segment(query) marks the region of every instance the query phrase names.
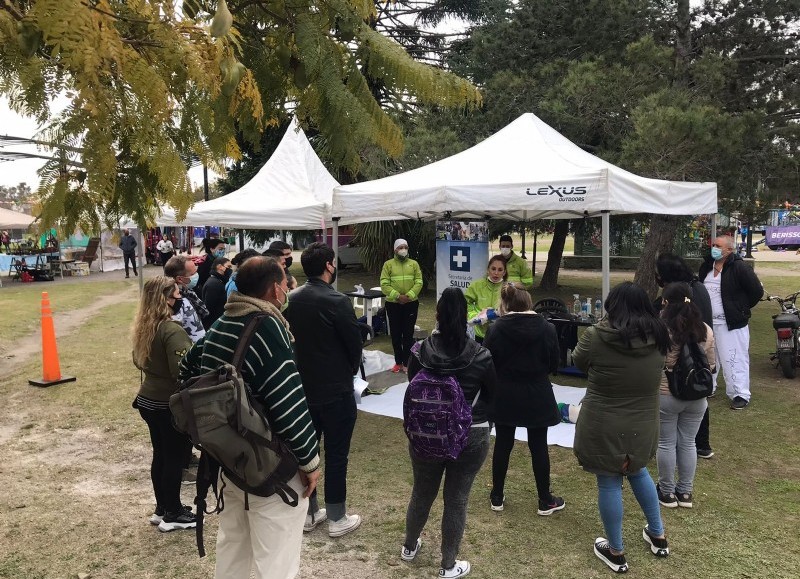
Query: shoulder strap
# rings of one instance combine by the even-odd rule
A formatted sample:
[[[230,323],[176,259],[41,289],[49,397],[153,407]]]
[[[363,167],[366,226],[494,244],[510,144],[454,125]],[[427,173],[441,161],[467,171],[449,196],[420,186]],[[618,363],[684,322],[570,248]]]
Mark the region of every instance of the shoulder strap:
[[[241,369],[245,356],[246,349],[248,349],[256,330],[262,319],[268,315],[264,313],[256,313],[245,326],[239,338],[231,364],[236,368],[237,372],[241,373]]]

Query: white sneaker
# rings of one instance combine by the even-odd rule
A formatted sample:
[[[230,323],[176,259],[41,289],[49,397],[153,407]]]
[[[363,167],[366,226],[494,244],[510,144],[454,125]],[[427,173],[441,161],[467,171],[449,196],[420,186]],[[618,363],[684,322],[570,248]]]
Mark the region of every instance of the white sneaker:
[[[322,508],[312,515],[307,513],[306,517],[303,530],[305,532],[310,532],[314,530],[319,524],[327,520],[327,516],[326,509]]]
[[[357,529],[361,525],[362,520],[360,515],[346,515],[337,521],[329,521],[329,536],[333,538],[340,537]]]
[[[470,572],[471,568],[470,563],[466,561],[455,560],[455,566],[449,569],[440,568],[438,576],[440,578],[449,579],[453,579],[466,576]]]
[[[417,555],[421,547],[422,543],[421,538],[418,538],[415,547],[412,551],[403,545],[401,549],[401,559],[404,561],[412,561]]]

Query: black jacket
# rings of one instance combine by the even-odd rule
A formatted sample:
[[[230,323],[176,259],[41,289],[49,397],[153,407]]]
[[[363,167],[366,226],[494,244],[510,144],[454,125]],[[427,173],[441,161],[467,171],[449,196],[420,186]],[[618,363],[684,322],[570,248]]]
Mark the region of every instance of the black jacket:
[[[762,297],[764,292],[763,287],[753,269],[737,254],[731,253],[726,260],[722,271],[720,284],[722,297],[723,308],[728,329],[733,330],[747,326],[751,313],[751,308],[755,306]],[[712,270],[714,261],[709,256],[699,268],[699,278],[701,283]]]
[[[440,334],[435,332],[422,342],[418,351],[413,351],[409,361],[408,374],[409,381],[423,368],[438,374],[445,374],[455,376],[464,392],[464,396],[468,403],[473,404],[477,396],[479,400],[472,407],[472,420],[475,425],[488,420],[488,406],[492,401],[496,385],[496,377],[491,355],[488,350],[473,340],[468,338],[464,350],[455,358],[448,357],[443,348]]]
[[[290,293],[289,305],[284,314],[290,325],[290,329],[295,338],[294,350],[296,362],[309,404],[321,404],[335,400],[345,394],[353,392],[353,377],[358,370],[362,356],[362,340],[360,328],[350,299],[337,291],[330,285],[317,278],[311,278],[303,285]]]
[[[202,291],[202,300],[206,306],[209,313],[203,320],[203,325],[206,330],[224,313],[224,309],[227,299],[227,294],[225,289],[226,281],[214,271],[203,286]]]
[[[555,327],[538,314],[526,313],[513,313],[502,316],[491,325],[483,344],[491,352],[497,374],[497,388],[493,404],[490,410],[490,417],[499,424],[532,428],[541,428],[555,425],[560,422],[560,415],[548,374],[557,371],[559,359],[559,345]]]

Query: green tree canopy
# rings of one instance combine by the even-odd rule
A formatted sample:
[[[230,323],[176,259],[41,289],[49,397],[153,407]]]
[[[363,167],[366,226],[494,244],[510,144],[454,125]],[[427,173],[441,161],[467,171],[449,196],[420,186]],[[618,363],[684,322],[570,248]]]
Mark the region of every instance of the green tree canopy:
[[[414,61],[401,46],[367,25],[376,12],[373,3],[361,0],[229,0],[184,0],[181,4],[170,0],[2,0],[0,7],[0,94],[7,96],[13,109],[44,124],[41,139],[53,144],[57,159],[45,165],[39,191],[43,202],[42,219],[47,224],[58,223],[68,230],[79,224],[88,230],[97,229],[101,220],[127,214],[140,224],[151,223],[160,204],[171,204],[182,214],[193,200],[186,169],[192,157],[220,171],[226,159],[239,160],[243,141],[258,146],[263,128],[279,124],[292,108],[303,123],[319,129],[321,150],[333,164],[353,173],[359,169],[362,148],[376,147],[395,157],[403,151],[401,128],[380,106],[365,79],[377,79],[391,90],[391,98],[468,109],[480,103],[480,95],[470,83],[446,71]],[[57,114],[52,110],[52,99],[64,95],[69,105]]]

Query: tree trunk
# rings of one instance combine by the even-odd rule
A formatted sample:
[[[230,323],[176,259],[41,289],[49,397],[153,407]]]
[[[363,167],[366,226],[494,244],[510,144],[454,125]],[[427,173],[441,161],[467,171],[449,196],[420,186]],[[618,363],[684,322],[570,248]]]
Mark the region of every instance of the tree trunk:
[[[676,21],[676,69],[674,77],[675,86],[688,87],[689,81],[688,67],[691,51],[690,1],[691,0],[677,0]]]
[[[655,278],[655,267],[657,256],[661,253],[672,252],[678,223],[678,216],[664,215],[652,215],[648,236],[637,268],[635,273],[634,282],[644,289],[650,298],[654,300],[658,292],[658,287]]]
[[[539,289],[554,290],[557,288],[558,277],[566,239],[569,229],[569,221],[561,219],[556,221],[552,243],[549,250],[546,266],[540,282]]]

